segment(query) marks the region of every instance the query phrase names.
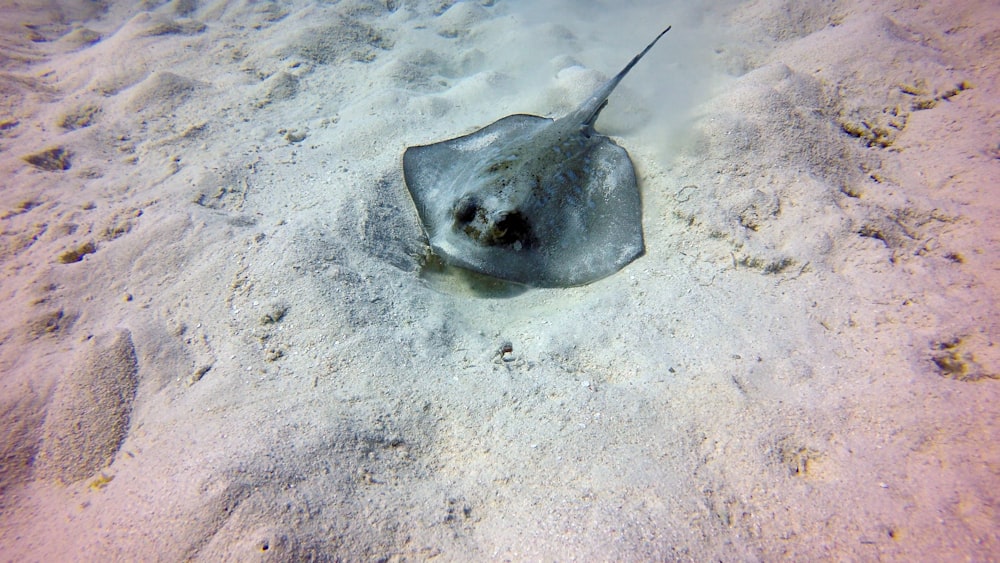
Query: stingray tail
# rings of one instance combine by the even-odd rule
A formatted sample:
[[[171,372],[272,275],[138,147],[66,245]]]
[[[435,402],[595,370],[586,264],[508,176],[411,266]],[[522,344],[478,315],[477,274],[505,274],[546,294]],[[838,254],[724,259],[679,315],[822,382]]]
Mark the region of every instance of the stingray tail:
[[[571,115],[572,119],[577,119],[587,129],[592,128],[601,111],[607,104],[609,96],[625,76],[652,47],[656,44],[658,40],[670,30],[672,26],[669,26],[661,32],[614,77],[604,84]]]

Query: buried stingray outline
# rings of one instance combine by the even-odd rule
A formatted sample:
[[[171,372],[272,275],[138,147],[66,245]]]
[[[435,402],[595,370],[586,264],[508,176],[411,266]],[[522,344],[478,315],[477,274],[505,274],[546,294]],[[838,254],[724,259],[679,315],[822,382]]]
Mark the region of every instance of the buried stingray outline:
[[[403,155],[404,180],[419,214],[431,249],[446,263],[503,280],[538,287],[563,287],[583,285],[613,274],[644,253],[640,196],[632,162],[626,150],[593,128],[612,91],[643,56],[672,28],[668,26],[617,74],[600,87],[574,111],[556,120],[525,114],[512,114],[472,133],[437,143],[407,148]]]

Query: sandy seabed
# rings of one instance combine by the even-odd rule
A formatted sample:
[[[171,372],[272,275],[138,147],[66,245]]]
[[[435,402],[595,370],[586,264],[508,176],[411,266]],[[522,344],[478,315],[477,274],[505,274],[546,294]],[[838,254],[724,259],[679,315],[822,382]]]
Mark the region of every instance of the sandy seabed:
[[[0,551],[9,561],[576,560],[996,560],[1000,551],[1000,313],[1000,14],[992,1],[728,1],[696,9],[681,1],[154,1],[6,1],[0,4],[0,390]],[[675,26],[619,86],[597,125],[632,154],[642,192],[646,253],[618,273],[581,288],[507,288],[426,266],[426,241],[400,172],[404,147],[453,138],[511,113],[565,115],[669,23]]]

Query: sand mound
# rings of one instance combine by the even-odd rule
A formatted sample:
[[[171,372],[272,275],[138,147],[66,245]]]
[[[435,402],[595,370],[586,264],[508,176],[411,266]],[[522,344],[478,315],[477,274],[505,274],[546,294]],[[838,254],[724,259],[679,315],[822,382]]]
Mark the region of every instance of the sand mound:
[[[84,479],[110,464],[128,430],[133,399],[136,393],[138,365],[130,331],[123,330],[108,338],[113,340],[106,344],[95,343],[85,352],[73,372],[60,383],[51,402],[43,427],[43,443],[36,460],[37,474],[42,477],[69,483]]]

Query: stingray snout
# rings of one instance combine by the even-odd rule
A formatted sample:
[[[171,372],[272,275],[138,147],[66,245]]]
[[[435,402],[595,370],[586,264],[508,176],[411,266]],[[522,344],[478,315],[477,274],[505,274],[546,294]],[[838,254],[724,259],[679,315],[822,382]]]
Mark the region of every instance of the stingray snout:
[[[467,196],[460,199],[453,208],[454,228],[479,244],[486,246],[502,246],[519,250],[529,247],[532,239],[532,228],[524,215],[517,207],[492,205],[483,202],[473,196]]]

